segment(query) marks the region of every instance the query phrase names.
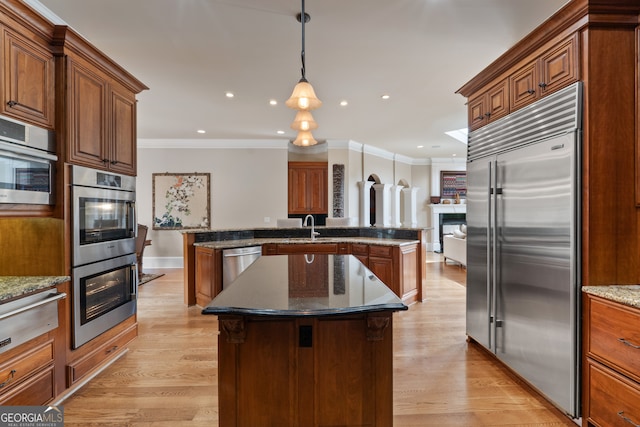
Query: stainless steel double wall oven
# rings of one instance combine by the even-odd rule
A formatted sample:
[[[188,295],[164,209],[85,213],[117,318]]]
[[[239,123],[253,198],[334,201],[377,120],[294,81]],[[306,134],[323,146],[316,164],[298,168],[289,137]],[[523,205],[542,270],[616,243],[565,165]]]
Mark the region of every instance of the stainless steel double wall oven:
[[[71,188],[73,231],[73,347],[77,348],[120,323],[136,313],[138,279],[135,249],[135,241],[137,234],[137,224],[135,198],[135,177],[128,176],[76,166],[71,166]]]

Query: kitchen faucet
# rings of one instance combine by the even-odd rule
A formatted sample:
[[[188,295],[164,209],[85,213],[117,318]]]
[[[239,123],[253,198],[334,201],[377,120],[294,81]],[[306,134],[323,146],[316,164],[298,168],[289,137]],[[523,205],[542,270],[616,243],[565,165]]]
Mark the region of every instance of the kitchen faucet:
[[[308,220],[310,217],[311,221],[311,238],[312,242],[320,233],[316,232],[315,230],[315,226],[314,217],[310,214],[306,216],[303,223],[303,226],[307,226],[308,224]]]

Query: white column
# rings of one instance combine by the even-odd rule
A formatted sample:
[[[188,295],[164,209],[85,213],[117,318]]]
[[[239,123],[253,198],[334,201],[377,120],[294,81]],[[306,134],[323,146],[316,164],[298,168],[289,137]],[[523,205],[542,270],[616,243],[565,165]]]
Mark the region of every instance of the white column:
[[[372,181],[361,181],[357,183],[360,190],[360,202],[359,223],[361,227],[370,227],[370,192],[371,186],[375,183]]]
[[[392,186],[389,184],[374,184],[373,187],[375,191],[376,213],[376,220],[375,227],[386,227],[390,226],[389,203],[389,188]]]
[[[392,185],[391,188],[391,205],[390,203],[391,210],[391,227],[401,227],[401,216],[400,212],[401,204],[401,196],[400,198],[401,190],[405,187],[401,185]]]
[[[402,192],[404,200],[404,213],[402,223],[404,227],[417,227],[417,213],[416,198],[419,187],[409,187],[407,188],[403,188]]]

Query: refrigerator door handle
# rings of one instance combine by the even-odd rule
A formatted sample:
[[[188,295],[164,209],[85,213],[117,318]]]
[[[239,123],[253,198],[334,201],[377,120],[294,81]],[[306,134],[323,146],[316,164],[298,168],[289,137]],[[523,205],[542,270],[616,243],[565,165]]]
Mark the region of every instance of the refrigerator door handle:
[[[497,352],[498,333],[497,328],[502,326],[502,322],[498,317],[498,294],[499,290],[498,275],[498,205],[498,196],[502,194],[502,188],[498,187],[498,160],[491,161],[491,174],[490,179],[493,190],[493,195],[490,201],[490,225],[491,229],[490,244],[491,251],[490,256],[491,263],[490,268],[491,275],[490,280],[490,290],[489,294],[491,299],[490,304],[490,309],[491,317],[493,321],[492,330],[491,350],[495,353]]]
[[[489,347],[493,349],[492,331],[494,319],[492,307],[492,242],[492,234],[493,230],[492,225],[492,218],[493,182],[492,178],[493,160],[488,165],[487,171],[488,175],[487,186],[487,208],[488,210],[486,220],[487,220],[486,229],[486,280],[487,286],[486,299],[486,306],[488,309],[489,318],[488,337],[487,343],[489,343]]]

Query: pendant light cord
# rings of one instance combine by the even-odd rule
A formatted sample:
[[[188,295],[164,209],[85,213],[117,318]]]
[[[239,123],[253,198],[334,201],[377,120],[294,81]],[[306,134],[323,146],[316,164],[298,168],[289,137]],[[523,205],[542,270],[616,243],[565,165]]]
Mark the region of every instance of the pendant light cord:
[[[305,1],[301,0],[302,7],[301,12],[300,20],[302,25],[302,41],[301,58],[301,62],[302,66],[301,71],[302,78],[301,81],[306,81],[305,68],[305,24],[306,20],[305,7],[304,8]]]

